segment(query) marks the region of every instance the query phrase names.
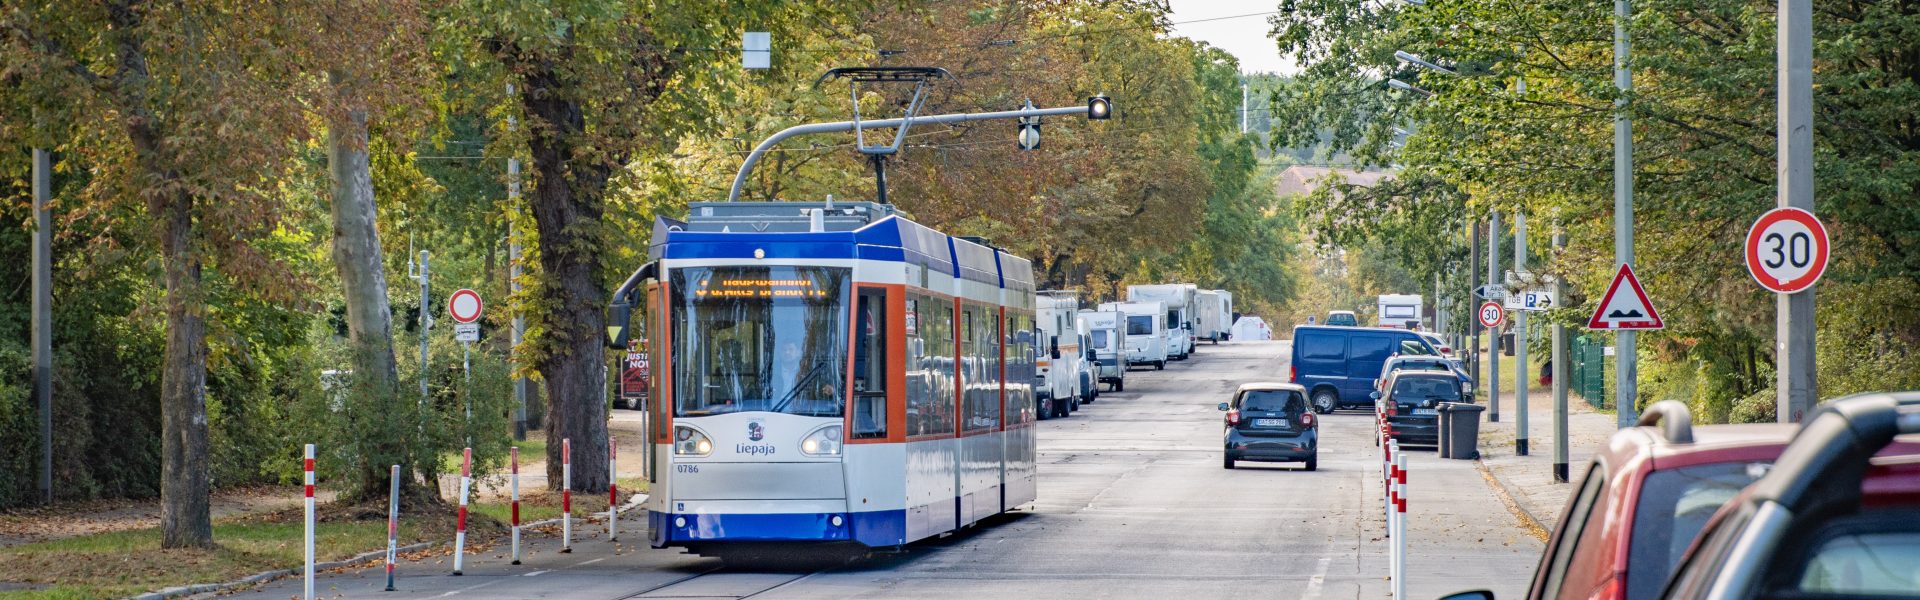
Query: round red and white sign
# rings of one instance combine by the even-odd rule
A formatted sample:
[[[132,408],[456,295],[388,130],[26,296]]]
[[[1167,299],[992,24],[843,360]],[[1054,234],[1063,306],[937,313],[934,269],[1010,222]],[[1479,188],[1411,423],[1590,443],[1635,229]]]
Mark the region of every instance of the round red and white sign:
[[[1505,311],[1499,302],[1487,301],[1480,306],[1477,314],[1479,322],[1484,326],[1488,328],[1495,328],[1504,323],[1505,315]]]
[[[470,289],[460,289],[452,294],[448,301],[448,312],[455,321],[461,323],[471,323],[477,321],[482,314],[483,306],[480,296],[474,291]]]
[[[1810,212],[1802,209],[1782,207],[1771,210],[1758,219],[1750,229],[1745,246],[1746,263],[1753,278],[1764,288],[1781,293],[1794,293],[1807,289],[1821,277],[1828,263],[1830,245],[1827,233],[1822,223]]]

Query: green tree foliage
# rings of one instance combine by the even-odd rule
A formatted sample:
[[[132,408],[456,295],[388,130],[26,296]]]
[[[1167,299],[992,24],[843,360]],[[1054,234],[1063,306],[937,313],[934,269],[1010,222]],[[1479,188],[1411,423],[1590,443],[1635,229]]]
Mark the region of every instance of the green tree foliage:
[[[1574,285],[1574,301],[1594,302],[1611,272],[1611,106],[1623,101],[1635,119],[1637,270],[1667,321],[1667,330],[1643,337],[1643,359],[1689,367],[1657,369],[1639,401],[1686,396],[1707,415],[1728,415],[1733,400],[1771,393],[1772,299],[1748,278],[1738,250],[1753,219],[1774,205],[1774,4],[1744,0],[1638,2],[1630,24],[1635,90],[1623,98],[1612,88],[1611,14],[1590,4],[1551,1],[1519,5],[1475,0],[1410,4],[1331,0],[1287,0],[1273,23],[1279,48],[1305,64],[1305,73],[1275,94],[1276,145],[1326,137],[1334,147],[1372,165],[1405,164],[1404,180],[1436,182],[1455,191],[1406,200],[1433,204],[1442,212],[1528,211],[1538,223],[1560,221],[1569,233],[1569,247],[1541,268],[1564,274]],[[1886,291],[1915,278],[1920,212],[1910,200],[1920,183],[1914,159],[1920,140],[1912,135],[1920,58],[1912,53],[1920,10],[1905,4],[1866,4],[1822,0],[1815,6],[1816,204],[1835,241],[1835,260],[1820,289],[1821,380],[1851,383],[1822,387],[1823,394],[1874,387],[1843,366],[1879,356],[1868,349],[1909,343],[1920,336],[1920,304]],[[1433,238],[1397,225],[1367,233],[1390,246],[1429,245]],[[1393,59],[1399,49],[1457,68],[1459,75],[1435,74]],[[1393,90],[1381,83],[1390,76],[1417,84],[1434,96]],[[1309,213],[1341,215],[1343,208],[1324,197]],[[1404,208],[1382,204],[1357,216],[1364,221]],[[1697,375],[1701,385],[1666,385],[1694,378],[1657,376],[1678,370]],[[1535,227],[1531,247],[1544,250],[1549,227]],[[1439,268],[1420,257],[1407,257],[1417,270]],[[1395,127],[1414,131],[1400,149]]]

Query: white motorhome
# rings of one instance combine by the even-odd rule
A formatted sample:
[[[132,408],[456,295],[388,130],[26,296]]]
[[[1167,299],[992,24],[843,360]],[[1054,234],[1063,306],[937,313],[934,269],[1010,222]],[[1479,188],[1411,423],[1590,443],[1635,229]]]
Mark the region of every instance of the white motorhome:
[[[1077,408],[1081,392],[1079,378],[1083,357],[1078,328],[1078,300],[1076,291],[1039,291],[1036,300],[1035,322],[1040,331],[1041,350],[1036,365],[1035,393],[1044,417],[1064,417]]]
[[[1162,302],[1165,306],[1163,333],[1167,340],[1168,356],[1174,360],[1183,360],[1189,356],[1193,348],[1193,309],[1197,287],[1191,284],[1157,284],[1153,285],[1129,285],[1127,291],[1127,302]]]
[[[1123,391],[1125,374],[1129,367],[1128,354],[1126,350],[1124,316],[1121,312],[1104,310],[1085,311],[1080,314],[1087,326],[1091,347],[1096,364],[1096,375],[1099,383],[1108,383],[1110,391]]]
[[[1421,295],[1402,295],[1391,294],[1378,296],[1378,318],[1376,324],[1381,327],[1408,329],[1419,329],[1421,324],[1423,300]]]
[[[1234,337],[1233,332],[1233,327],[1239,319],[1240,315],[1235,309],[1233,294],[1226,290],[1214,290],[1221,295],[1223,300],[1224,327],[1226,339],[1230,340]]]
[[[1101,312],[1117,312],[1124,315],[1125,347],[1129,365],[1152,365],[1156,370],[1163,369],[1169,357],[1168,338],[1165,326],[1167,310],[1163,302],[1123,302],[1103,303],[1098,307]]]
[[[1238,318],[1233,327],[1233,337],[1245,341],[1265,341],[1271,339],[1272,332],[1270,327],[1261,317],[1248,315]]]
[[[1203,339],[1215,344],[1225,340],[1231,336],[1229,319],[1231,315],[1227,293],[1222,290],[1198,290],[1195,295],[1194,326],[1193,335],[1196,341]]]

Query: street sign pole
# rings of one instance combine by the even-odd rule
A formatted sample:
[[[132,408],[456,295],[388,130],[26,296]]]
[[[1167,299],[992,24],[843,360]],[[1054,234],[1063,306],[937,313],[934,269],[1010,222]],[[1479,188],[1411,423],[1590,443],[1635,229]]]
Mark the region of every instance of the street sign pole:
[[[1553,326],[1551,366],[1554,409],[1553,419],[1554,437],[1553,477],[1555,482],[1564,483],[1569,481],[1567,374],[1568,370],[1565,354],[1565,326],[1556,319]],[[1565,244],[1565,234],[1555,222],[1553,242],[1554,248],[1563,248]],[[1552,285],[1556,298],[1566,297],[1561,277],[1555,277]]]
[[[1488,418],[1489,422],[1499,422],[1499,397],[1500,346],[1501,336],[1500,329],[1495,328],[1490,331],[1487,347],[1488,367],[1485,377],[1488,382],[1489,392],[1488,399],[1489,403]],[[1488,247],[1487,276],[1490,284],[1501,279],[1499,263],[1500,214],[1497,210],[1492,212],[1488,235]]]
[[[1620,96],[1614,103],[1614,144],[1615,240],[1616,268],[1633,263],[1633,218],[1632,197],[1633,191],[1632,120],[1626,105],[1626,97],[1632,90],[1627,24],[1631,14],[1628,0],[1614,0],[1614,67],[1615,83]],[[1637,375],[1636,333],[1632,330],[1622,330],[1617,334],[1616,381],[1615,400],[1618,428],[1632,427],[1636,421]]]
[[[1516,381],[1515,385],[1516,437],[1516,454],[1522,456],[1529,455],[1529,426],[1528,374],[1529,370],[1527,332],[1529,307],[1518,311],[1515,317],[1515,341],[1514,345]],[[1514,225],[1514,270],[1520,273],[1526,273],[1526,237],[1527,231],[1525,213],[1516,210]]]
[[[1779,5],[1777,32],[1779,90],[1778,95],[1778,206],[1813,211],[1813,169],[1811,0],[1783,0]],[[1813,406],[1817,392],[1815,377],[1815,290],[1810,286],[1800,292],[1776,294],[1777,380],[1777,419],[1783,423],[1800,421]]]
[[[1482,285],[1477,267],[1480,260],[1480,247],[1481,225],[1477,219],[1470,223],[1469,261],[1467,267],[1470,289],[1477,289]],[[1485,379],[1480,369],[1480,352],[1481,332],[1483,328],[1477,319],[1469,319],[1468,328],[1472,342],[1468,347],[1469,371],[1478,382]],[[1469,300],[1466,306],[1475,307],[1475,303]]]
[[[49,151],[36,147],[32,152],[32,182],[34,233],[32,244],[32,322],[31,341],[33,392],[39,412],[41,458],[38,485],[42,504],[52,505],[53,499],[52,474],[52,364],[51,265],[50,180],[51,172]]]

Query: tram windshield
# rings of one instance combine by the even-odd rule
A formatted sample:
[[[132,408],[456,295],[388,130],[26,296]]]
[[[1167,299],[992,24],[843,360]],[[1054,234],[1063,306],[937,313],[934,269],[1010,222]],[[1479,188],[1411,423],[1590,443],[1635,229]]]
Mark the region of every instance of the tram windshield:
[[[849,269],[800,266],[728,266],[673,268],[670,281],[674,395],[675,415],[684,417],[755,411],[814,416],[840,416],[843,412],[848,327]]]

